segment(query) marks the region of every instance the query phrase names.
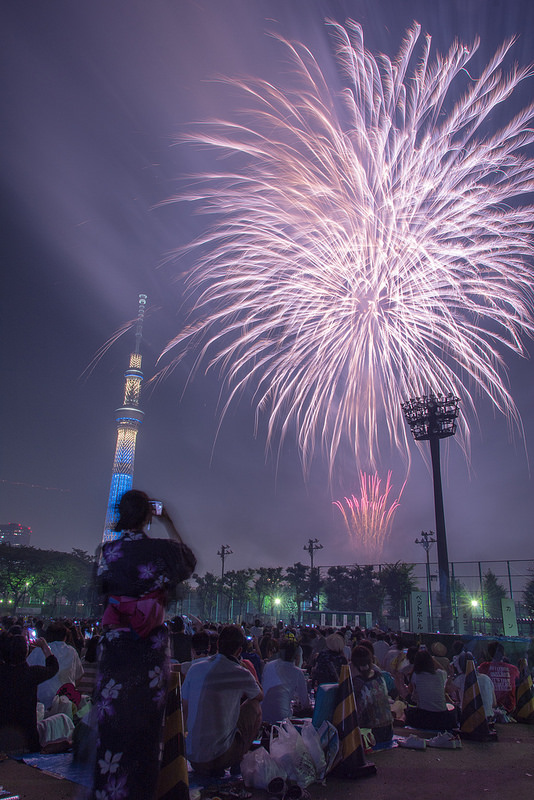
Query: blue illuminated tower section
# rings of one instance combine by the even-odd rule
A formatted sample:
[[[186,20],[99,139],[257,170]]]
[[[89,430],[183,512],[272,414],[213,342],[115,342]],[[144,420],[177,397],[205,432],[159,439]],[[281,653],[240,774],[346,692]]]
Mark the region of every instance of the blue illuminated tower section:
[[[140,293],[135,338],[135,350],[130,356],[129,367],[125,373],[124,401],[122,406],[116,411],[117,431],[117,438],[103,540],[107,541],[117,538],[114,528],[118,519],[117,504],[124,492],[132,489],[133,479],[136,440],[138,431],[143,419],[144,413],[139,406],[142,380],[144,376],[141,370],[142,358],[140,351],[143,321],[146,307],[147,295]]]

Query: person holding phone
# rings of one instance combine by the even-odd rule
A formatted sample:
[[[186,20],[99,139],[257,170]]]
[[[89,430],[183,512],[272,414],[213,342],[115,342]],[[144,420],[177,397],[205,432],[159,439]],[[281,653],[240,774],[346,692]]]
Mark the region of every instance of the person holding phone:
[[[58,661],[44,638],[36,638],[33,642],[34,646],[42,652],[44,665],[29,665],[26,660],[28,653],[28,642],[26,636],[7,634],[3,641],[3,661],[0,661],[0,748],[10,752],[18,751],[35,752],[40,750],[36,711],[37,703],[37,689],[39,685],[53,677],[59,670]]]
[[[155,796],[159,770],[160,742],[169,675],[168,630],[164,623],[167,600],[177,584],[190,576],[196,565],[196,559],[189,547],[184,544],[162,501],[152,501],[143,491],[131,490],[124,494],[119,503],[119,519],[115,529],[119,537],[103,544],[98,572],[99,587],[104,598],[102,648],[94,697],[98,722],[98,740],[92,798],[120,796],[150,800]],[[147,530],[154,519],[161,520],[169,539],[148,537]]]

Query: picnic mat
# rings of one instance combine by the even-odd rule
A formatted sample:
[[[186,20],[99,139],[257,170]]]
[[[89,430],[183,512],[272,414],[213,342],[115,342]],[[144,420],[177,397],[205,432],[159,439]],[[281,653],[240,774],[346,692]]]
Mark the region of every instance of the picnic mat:
[[[92,769],[91,765],[74,762],[72,752],[56,754],[41,754],[37,753],[25,755],[21,760],[26,764],[37,768],[53,776],[66,779],[88,788],[92,787]],[[189,769],[189,788],[204,788],[213,784],[222,785],[236,783],[236,777],[228,774],[223,778],[215,779],[200,775]]]

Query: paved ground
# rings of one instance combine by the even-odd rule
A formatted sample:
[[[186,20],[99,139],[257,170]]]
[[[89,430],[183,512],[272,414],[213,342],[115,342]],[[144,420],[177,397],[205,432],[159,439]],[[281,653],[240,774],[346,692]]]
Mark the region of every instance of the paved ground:
[[[472,800],[497,798],[501,800],[532,800],[534,796],[534,726],[510,724],[498,726],[499,741],[495,743],[464,742],[461,750],[433,750],[418,751],[398,748],[373,754],[372,758],[377,768],[377,775],[356,782],[328,777],[325,786],[315,785],[308,787],[312,800],[352,800],[365,794],[372,800],[449,800],[457,798]],[[79,800],[80,790],[74,783],[49,776],[34,768],[8,759],[0,762],[0,786],[20,796],[20,800]],[[266,800],[267,792],[255,791],[252,800]]]

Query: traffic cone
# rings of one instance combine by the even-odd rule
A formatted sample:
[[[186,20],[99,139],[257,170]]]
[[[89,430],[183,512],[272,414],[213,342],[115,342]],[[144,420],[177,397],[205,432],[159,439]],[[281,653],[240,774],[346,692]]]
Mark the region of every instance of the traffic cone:
[[[519,667],[520,671],[520,682],[516,690],[517,701],[514,716],[518,722],[530,724],[534,724],[534,685],[528,667],[527,660],[525,658],[520,661]]]
[[[498,738],[496,732],[491,730],[488,723],[480,691],[473,657],[470,653],[466,660],[465,679],[460,724],[460,734],[461,738],[474,741],[497,741]]]
[[[185,751],[184,729],[181,698],[181,672],[171,672],[169,680],[163,739],[163,751],[157,790],[157,800],[189,800],[189,790],[187,761]]]
[[[337,693],[336,704],[333,717],[333,723],[339,733],[341,758],[333,772],[340,777],[355,778],[366,777],[376,774],[376,766],[372,763],[366,761],[363,743],[358,721],[352,679],[348,665],[342,665]]]

